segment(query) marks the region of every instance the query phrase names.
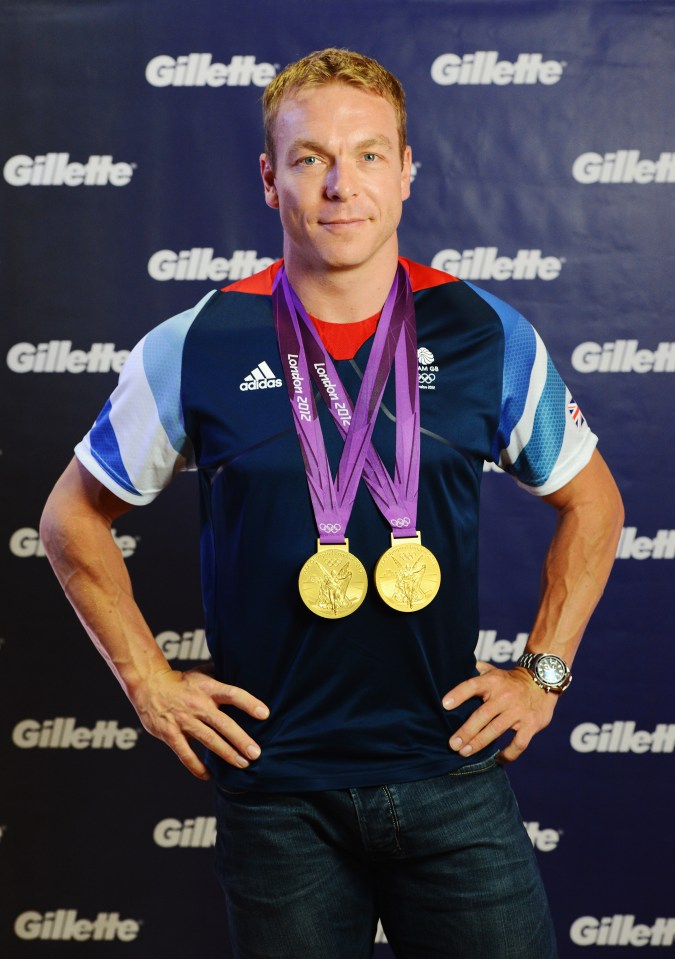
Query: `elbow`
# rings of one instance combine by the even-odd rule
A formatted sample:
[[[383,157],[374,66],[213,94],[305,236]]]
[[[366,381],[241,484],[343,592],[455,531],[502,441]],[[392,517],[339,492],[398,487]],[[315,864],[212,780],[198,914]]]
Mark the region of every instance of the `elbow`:
[[[623,526],[625,518],[625,512],[622,496],[614,477],[605,462],[596,451],[592,464],[593,472],[590,485],[586,486],[587,500],[591,515],[595,514],[600,525],[605,530],[608,537],[615,540],[617,545]]]

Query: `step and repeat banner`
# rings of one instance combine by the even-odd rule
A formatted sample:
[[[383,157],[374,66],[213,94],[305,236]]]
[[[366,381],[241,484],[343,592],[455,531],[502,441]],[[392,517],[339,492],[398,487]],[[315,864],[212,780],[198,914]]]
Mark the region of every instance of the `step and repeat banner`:
[[[550,893],[562,956],[628,957],[636,949],[672,949],[675,941],[672,834],[674,725],[673,678],[675,340],[672,223],[675,158],[672,57],[675,11],[672,2],[381,0],[342,3],[121,0],[0,3],[3,321],[1,357],[2,604],[0,614],[0,952],[6,957],[228,957],[227,935],[212,863],[212,788],[192,779],[166,748],[148,736],[64,599],[41,549],[37,528],[44,499],[111,391],[130,348],[150,327],[196,303],[209,290],[249,275],[282,255],[278,215],[265,206],[258,171],[261,91],[283,65],[316,48],[342,45],[376,57],[397,74],[407,89],[415,176],[400,232],[402,254],[471,281],[509,301],[536,325],[600,443],[625,497],[626,519],[613,575],[575,664],[574,684],[560,703],[553,724],[509,771]],[[115,524],[114,534],[157,642],[173,665],[184,669],[207,659],[199,592],[196,479],[181,475],[151,508],[134,510]],[[539,570],[554,520],[552,511],[486,465],[482,514],[481,658],[506,667],[514,663],[524,646],[537,601]],[[380,929],[375,956],[392,956]]]

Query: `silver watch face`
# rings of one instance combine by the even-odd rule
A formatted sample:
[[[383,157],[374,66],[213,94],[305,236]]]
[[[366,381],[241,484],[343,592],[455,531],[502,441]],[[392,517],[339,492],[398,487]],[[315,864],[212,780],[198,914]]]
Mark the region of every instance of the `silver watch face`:
[[[545,685],[555,686],[562,683],[566,675],[567,670],[565,664],[559,657],[552,655],[544,655],[537,663],[535,668],[537,676]]]

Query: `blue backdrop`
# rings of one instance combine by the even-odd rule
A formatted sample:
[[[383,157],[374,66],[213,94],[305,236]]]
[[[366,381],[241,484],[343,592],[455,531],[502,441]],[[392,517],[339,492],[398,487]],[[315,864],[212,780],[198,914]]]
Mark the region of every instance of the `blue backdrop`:
[[[400,233],[404,255],[472,280],[511,302],[536,325],[595,432],[625,497],[626,521],[614,573],[575,664],[575,680],[552,724],[510,772],[552,901],[562,956],[626,956],[632,948],[673,946],[673,631],[675,346],[671,230],[675,154],[672,136],[674,4],[655,0],[472,0],[342,0],[342,4],[152,0],[4,0],[0,3],[3,322],[2,327],[2,604],[0,624],[0,882],[0,949],[5,956],[179,957],[229,954],[212,864],[211,790],[190,777],[167,750],[149,737],[70,612],[42,553],[36,532],[42,503],[111,389],[128,350],[155,323],[194,304],[208,290],[254,272],[282,253],[278,218],[263,202],[257,160],[261,147],[260,94],[279,67],[315,48],[345,45],[378,58],[398,75],[408,91],[415,178]],[[176,667],[205,659],[197,567],[197,512],[194,479],[182,476],[150,510],[135,510],[117,524],[116,535],[156,638]],[[492,469],[484,477],[480,657],[508,666],[520,654],[536,605],[539,570],[554,517]]]

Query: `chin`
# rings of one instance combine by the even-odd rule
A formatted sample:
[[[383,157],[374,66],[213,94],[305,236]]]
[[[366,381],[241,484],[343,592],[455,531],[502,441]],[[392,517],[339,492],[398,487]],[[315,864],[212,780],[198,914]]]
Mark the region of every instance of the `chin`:
[[[345,244],[342,248],[336,249],[318,249],[317,252],[318,257],[325,266],[336,269],[339,268],[352,268],[360,266],[370,261],[375,256],[375,251],[369,249],[365,250],[355,245],[351,246]]]

